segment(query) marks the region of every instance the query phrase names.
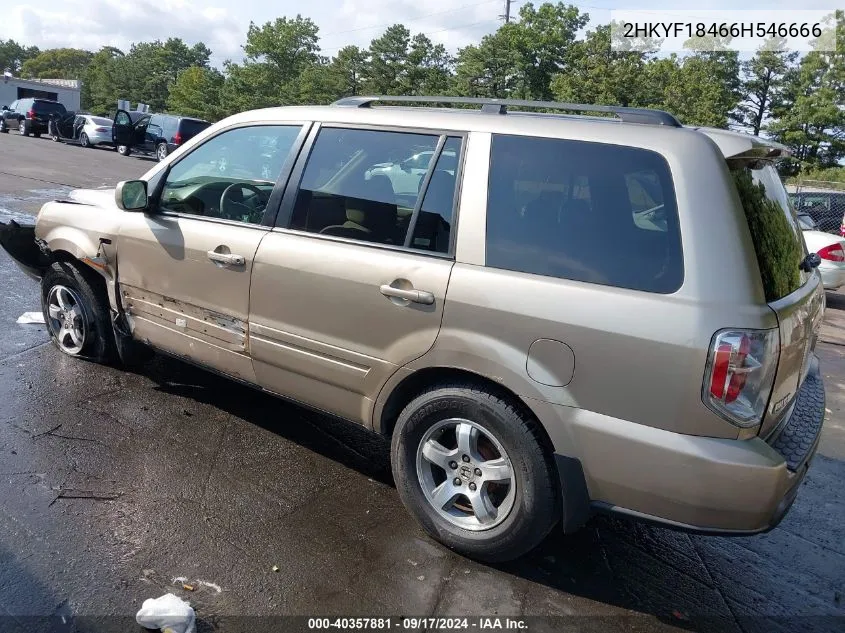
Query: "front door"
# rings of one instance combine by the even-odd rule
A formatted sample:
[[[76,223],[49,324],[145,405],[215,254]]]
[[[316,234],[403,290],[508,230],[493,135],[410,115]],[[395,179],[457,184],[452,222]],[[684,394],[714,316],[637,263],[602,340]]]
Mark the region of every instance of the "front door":
[[[459,154],[463,139],[440,134],[322,127],[307,157],[301,158],[294,174],[300,174],[298,188],[288,186],[276,228],[262,241],[255,259],[250,307],[250,343],[257,380],[265,388],[359,422],[367,423],[380,388],[397,369],[431,349],[439,330],[452,263],[451,236],[457,169],[443,169],[440,153]],[[432,158],[420,180],[403,177],[400,166],[411,156],[427,151]]]
[[[123,300],[135,338],[148,341],[154,346],[247,381],[255,381],[249,350],[248,309],[254,256],[273,219],[284,182],[283,163],[301,139],[302,125],[253,126],[225,129],[170,166],[160,186],[152,194],[149,213],[126,213],[118,240],[118,275]],[[271,178],[265,178],[254,158],[268,138],[287,151],[281,155]]]

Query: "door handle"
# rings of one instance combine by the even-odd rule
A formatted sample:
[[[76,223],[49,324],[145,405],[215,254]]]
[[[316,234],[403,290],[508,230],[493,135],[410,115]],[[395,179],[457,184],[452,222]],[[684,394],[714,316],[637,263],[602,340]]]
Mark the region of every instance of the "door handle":
[[[390,285],[385,284],[380,286],[380,291],[384,296],[397,298],[420,304],[430,305],[434,303],[435,298],[431,292],[411,289],[411,290],[400,289]]]
[[[228,265],[240,266],[245,264],[245,258],[239,255],[227,253],[222,253],[215,251],[208,251],[207,254],[209,260]]]

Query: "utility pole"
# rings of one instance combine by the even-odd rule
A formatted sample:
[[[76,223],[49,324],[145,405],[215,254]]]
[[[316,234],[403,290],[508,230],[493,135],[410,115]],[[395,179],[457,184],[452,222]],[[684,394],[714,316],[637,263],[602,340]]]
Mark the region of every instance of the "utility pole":
[[[510,15],[511,5],[514,0],[505,0],[505,13],[499,17],[504,19],[505,23],[510,23]]]

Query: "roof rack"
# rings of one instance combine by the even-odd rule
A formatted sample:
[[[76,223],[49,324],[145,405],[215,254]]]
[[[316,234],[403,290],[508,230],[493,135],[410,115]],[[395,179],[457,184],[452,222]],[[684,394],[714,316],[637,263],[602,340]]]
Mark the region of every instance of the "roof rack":
[[[539,108],[575,112],[592,112],[614,114],[624,122],[677,127],[682,127],[681,123],[671,114],[661,110],[615,106],[508,99],[457,97],[448,96],[355,96],[340,99],[332,104],[336,106],[368,108],[375,102],[394,103],[421,103],[467,105],[478,105],[484,113],[507,114],[508,107],[521,108]]]

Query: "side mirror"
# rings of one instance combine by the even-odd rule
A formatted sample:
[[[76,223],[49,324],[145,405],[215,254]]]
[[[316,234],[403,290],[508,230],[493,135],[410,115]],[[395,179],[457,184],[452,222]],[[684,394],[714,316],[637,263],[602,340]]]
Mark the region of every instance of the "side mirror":
[[[125,211],[142,211],[146,210],[148,202],[147,183],[142,180],[130,180],[119,182],[115,190],[115,202],[118,207]]]

